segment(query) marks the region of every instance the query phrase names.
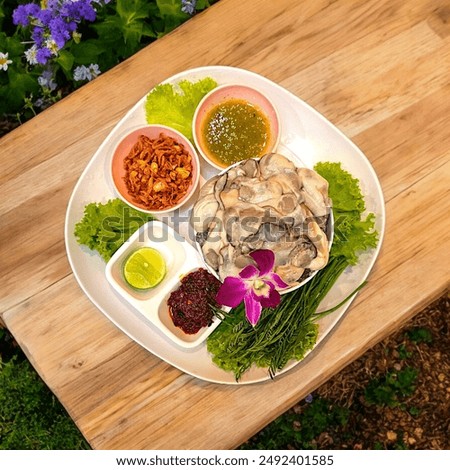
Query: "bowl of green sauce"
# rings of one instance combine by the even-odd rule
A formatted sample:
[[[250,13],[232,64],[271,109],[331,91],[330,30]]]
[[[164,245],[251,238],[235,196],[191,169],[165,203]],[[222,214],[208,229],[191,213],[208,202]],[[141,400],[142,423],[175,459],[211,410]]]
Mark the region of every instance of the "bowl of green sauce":
[[[251,158],[258,158],[275,150],[279,142],[280,130],[279,116],[276,109],[269,99],[261,92],[248,86],[231,84],[220,86],[208,93],[199,104],[195,112],[193,122],[193,134],[195,144],[200,154],[209,164],[218,169],[226,168],[235,163]]]

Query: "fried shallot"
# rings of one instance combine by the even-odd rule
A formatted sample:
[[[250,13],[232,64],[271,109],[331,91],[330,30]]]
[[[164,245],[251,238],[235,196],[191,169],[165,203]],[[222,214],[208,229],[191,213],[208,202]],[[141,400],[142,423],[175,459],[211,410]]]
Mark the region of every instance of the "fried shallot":
[[[191,157],[183,144],[179,143],[171,137],[161,133],[157,139],[151,139],[144,135],[140,135],[138,140],[124,160],[125,175],[124,180],[129,193],[137,203],[149,210],[164,210],[176,206],[186,194],[191,184],[193,170]]]

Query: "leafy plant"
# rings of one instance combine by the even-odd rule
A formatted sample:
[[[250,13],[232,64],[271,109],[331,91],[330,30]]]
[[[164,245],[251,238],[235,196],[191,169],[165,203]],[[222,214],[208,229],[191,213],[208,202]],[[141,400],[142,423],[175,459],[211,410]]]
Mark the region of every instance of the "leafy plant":
[[[146,119],[149,124],[162,124],[174,128],[192,140],[192,120],[197,106],[201,100],[206,94],[217,86],[217,82],[209,77],[193,82],[185,80],[180,81],[177,85],[178,92],[172,84],[158,84],[148,95],[145,103]]]
[[[294,413],[285,413],[275,420],[255,436],[253,440],[241,446],[241,449],[257,449],[274,450],[290,448],[303,449],[313,449],[317,446],[312,441],[325,431],[332,432],[341,432],[348,422],[349,414],[349,409],[333,405],[328,401],[322,398],[318,398],[304,408],[304,412],[300,414]]]
[[[406,336],[413,342],[417,344],[420,343],[425,343],[429,344],[433,342],[433,335],[431,331],[426,328],[418,327],[407,331]]]
[[[26,359],[26,357],[22,351],[18,346],[14,338],[9,331],[5,328],[0,328],[0,364],[2,361],[6,362],[10,360],[15,356],[18,361],[22,361]]]
[[[412,352],[408,351],[408,350],[405,344],[401,344],[397,349],[399,356],[399,358],[403,360],[406,359],[410,358],[412,356]]]
[[[75,89],[113,67],[153,41],[171,31],[196,13],[208,7],[217,0],[81,0],[74,2],[67,0],[27,1],[21,0],[0,0],[0,118],[22,122],[32,117]]]
[[[333,203],[334,227],[334,237],[332,251],[333,257],[344,257],[348,264],[355,265],[361,252],[377,246],[378,234],[374,229],[375,217],[373,213],[363,216],[365,209],[365,202],[358,180],[342,168],[340,163],[320,162],[315,165],[315,170],[329,182],[329,195]]]
[[[368,385],[365,391],[365,399],[368,404],[373,404],[382,406],[395,407],[400,405],[400,399],[406,397],[411,396],[414,392],[416,388],[416,380],[419,372],[415,369],[410,367],[407,367],[400,371],[389,372],[383,377],[372,380]]]
[[[0,362],[0,449],[71,449],[75,450],[90,449],[88,444],[58,401],[42,381],[27,360],[20,360],[15,356],[7,362]]]
[[[408,411],[410,415],[416,417],[420,415],[421,411],[418,407],[417,407],[411,406]]]
[[[106,263],[123,243],[140,227],[145,223],[152,220],[152,216],[139,211],[130,207],[117,198],[109,200],[105,203],[90,203],[85,206],[83,218],[75,225],[74,235],[76,236],[78,243],[85,245],[92,250],[96,250],[101,255]]]

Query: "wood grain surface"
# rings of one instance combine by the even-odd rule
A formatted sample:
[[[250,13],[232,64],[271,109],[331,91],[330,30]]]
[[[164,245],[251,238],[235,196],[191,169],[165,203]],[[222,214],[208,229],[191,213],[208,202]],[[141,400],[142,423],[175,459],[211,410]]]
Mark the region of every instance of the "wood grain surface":
[[[449,229],[450,131],[450,6],[447,0],[270,1],[264,0],[223,0],[177,29],[66,98],[0,140],[0,230],[1,296],[0,315],[44,380],[56,394],[94,449],[233,449],[402,324],[448,288],[450,241]],[[255,71],[284,86],[310,104],[354,140],[371,161],[381,181],[386,201],[387,223],[384,245],[366,286],[331,335],[302,363],[274,381],[242,387],[211,384],[188,376],[160,360],[127,338],[92,305],[77,285],[66,258],[63,229],[67,202],[77,180],[95,151],[121,117],[157,83],[182,70],[203,65],[233,65]]]

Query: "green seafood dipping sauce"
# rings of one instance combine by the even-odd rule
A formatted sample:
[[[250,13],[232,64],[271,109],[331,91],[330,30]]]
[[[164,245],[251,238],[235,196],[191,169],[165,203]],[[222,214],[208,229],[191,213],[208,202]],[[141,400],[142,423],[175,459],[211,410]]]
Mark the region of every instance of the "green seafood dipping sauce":
[[[246,159],[259,157],[266,153],[267,147],[270,141],[270,127],[268,119],[258,107],[242,99],[231,99],[214,106],[205,117],[201,131],[204,142],[212,160],[221,166],[227,166]]]

